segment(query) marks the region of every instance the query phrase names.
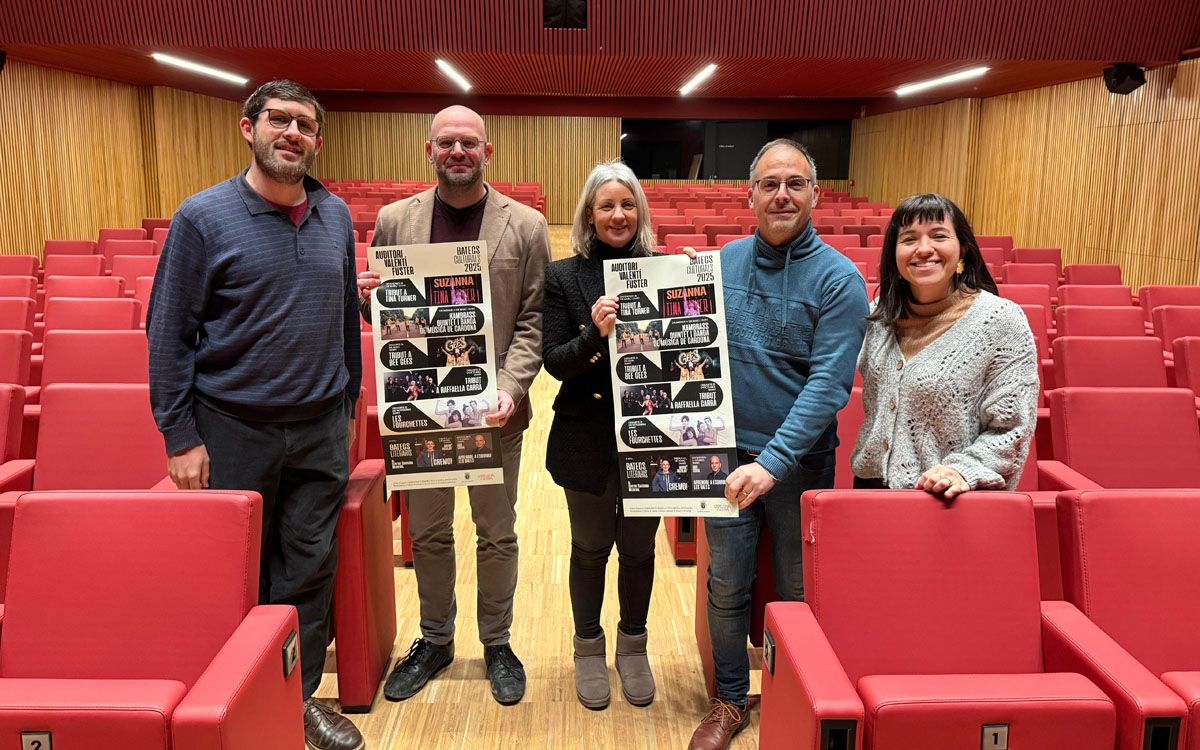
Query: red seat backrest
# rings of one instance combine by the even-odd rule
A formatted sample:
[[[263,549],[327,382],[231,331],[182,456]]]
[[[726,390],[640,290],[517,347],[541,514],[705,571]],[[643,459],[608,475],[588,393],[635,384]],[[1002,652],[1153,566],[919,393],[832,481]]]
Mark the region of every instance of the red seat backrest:
[[[708,244],[708,239],[706,235],[702,234],[679,234],[669,234],[665,236],[665,244],[669,253],[679,248],[687,246],[700,246]]]
[[[1054,457],[1106,488],[1157,487],[1200,487],[1200,436],[1193,394],[1183,388],[1106,388],[1069,387],[1052,390],[1049,396]]]
[[[37,280],[35,276],[12,275],[0,275],[0,297],[25,297],[34,298],[37,290]]]
[[[821,240],[838,250],[862,245],[861,238],[855,234],[825,234],[820,237]]]
[[[1059,287],[1058,292],[1059,304],[1066,306],[1133,306],[1134,302],[1130,288],[1124,285],[1065,284]]]
[[[154,282],[154,277],[139,277],[135,280],[134,287],[134,299],[138,301],[140,305],[139,316],[139,325],[144,326]]]
[[[166,457],[163,439],[157,428],[150,409],[148,386],[131,384],[91,384],[57,383],[42,389],[33,490],[76,489],[148,489],[166,476]]]
[[[96,241],[86,240],[45,240],[43,248],[43,258],[53,255],[94,255],[98,253],[98,245]]]
[[[1200,336],[1200,307],[1169,305],[1155,307],[1152,312],[1154,331],[1161,341],[1164,350],[1170,352],[1176,339],[1191,336]]]
[[[153,277],[156,272],[159,258],[155,256],[130,256],[118,255],[113,258],[112,273],[113,277],[124,279],[126,290],[133,290],[137,277]]]
[[[1200,631],[1200,545],[1196,545],[1195,532],[1200,526],[1200,492],[1171,490],[1087,490],[1060,494],[1057,501],[1064,596],[1155,675],[1170,671],[1194,672],[1200,669],[1200,649],[1196,649],[1196,633]]]
[[[53,255],[45,257],[44,272],[46,277],[57,276],[100,276],[103,271],[103,257],[98,255]]]
[[[1139,309],[1131,306],[1060,306],[1055,311],[1057,334],[1061,336],[1134,336],[1145,335],[1145,329]]]
[[[1019,284],[1045,284],[1050,288],[1052,296],[1056,296],[1056,292],[1058,285],[1058,270],[1053,264],[1043,263],[1007,263],[1003,266],[1005,278],[1008,283]]]
[[[103,255],[106,269],[111,269],[115,257],[119,255],[137,255],[156,256],[159,248],[153,240],[139,239],[113,239],[103,243]]]
[[[853,491],[813,490],[802,497],[803,538],[789,542],[802,545],[805,598],[853,684],[864,675],[1041,673],[1042,669],[1038,565],[1032,500],[1025,494],[1001,492],[967,493],[948,505],[923,492],[912,490]]]
[[[1189,389],[1200,399],[1200,337],[1184,337],[1176,339],[1173,343],[1175,384],[1179,387]]]
[[[1117,264],[1068,264],[1063,268],[1064,280],[1065,284],[1088,285],[1118,285],[1122,284],[1121,275],[1121,267]]]
[[[1121,337],[1115,336],[1083,336],[1059,335],[1053,343],[1055,382],[1056,387],[1086,386],[1097,387],[1153,387],[1164,388],[1168,386],[1166,369],[1159,343],[1156,339],[1146,336]]]
[[[0,275],[33,276],[37,276],[38,260],[36,256],[28,255],[0,255]]]
[[[1048,332],[1044,324],[1045,318],[1044,308],[1040,305],[1019,304],[1024,313],[1034,336],[1037,355],[1039,362],[1048,359],[1050,355]]]
[[[883,247],[884,236],[881,234],[867,236],[867,247],[879,248]]]
[[[98,241],[98,253],[105,258],[105,268],[111,268],[111,259],[116,253],[110,248],[111,242],[143,241],[147,239],[145,230],[140,228],[103,228],[99,230]],[[126,251],[119,254],[140,254],[135,251]],[[150,250],[149,254],[153,254],[155,250]]]
[[[665,244],[665,239],[668,234],[693,234],[695,231],[693,226],[689,223],[671,224],[673,223],[660,223],[657,228],[657,238],[660,244]]]
[[[35,313],[35,299],[24,297],[0,297],[0,329],[14,329],[32,332],[34,327]]]
[[[56,275],[45,277],[45,291],[47,300],[58,298],[86,298],[93,299],[106,298],[111,299],[123,297],[125,285],[124,279],[120,277],[102,276],[61,276]]]
[[[1200,306],[1200,285],[1146,285],[1139,288],[1139,299],[1144,315],[1144,319],[1149,323],[1152,319],[1152,312],[1155,307],[1166,305]]]
[[[140,324],[141,305],[137,300],[128,298],[114,299],[94,299],[61,297],[47,300],[45,316],[45,327],[47,332],[58,329],[99,330],[116,330],[138,328]]]
[[[23,329],[0,329],[0,383],[4,383],[20,385],[29,385],[32,338],[31,332]]]
[[[190,686],[201,675],[257,601],[262,499],[250,492],[128,493],[75,492],[26,493],[16,500],[3,633],[0,643],[0,678],[109,679],[173,679]],[[66,646],[80,643],[86,631],[86,647],[72,648]]]
[[[148,359],[146,334],[140,330],[52,330],[46,332],[43,349],[43,364],[41,385],[45,386],[54,383],[119,383],[148,384]]]
[[[1005,263],[1004,253],[1003,249],[995,247],[980,247],[980,251],[985,263],[991,264],[1000,269]]]
[[[1049,287],[1043,284],[1006,284],[997,284],[1000,297],[1013,301],[1020,305],[1038,305],[1044,308],[1046,315],[1046,328],[1053,327],[1051,300]]]
[[[1013,250],[1013,238],[1009,235],[976,235],[976,241],[980,247],[995,247],[1000,248],[1008,254]],[[1011,256],[1006,255],[1006,259]]]
[[[1055,265],[1058,274],[1062,274],[1062,261],[1060,248],[1047,247],[1035,248],[1022,247],[1013,249],[1013,260],[1018,263],[1039,264],[1047,263]]]

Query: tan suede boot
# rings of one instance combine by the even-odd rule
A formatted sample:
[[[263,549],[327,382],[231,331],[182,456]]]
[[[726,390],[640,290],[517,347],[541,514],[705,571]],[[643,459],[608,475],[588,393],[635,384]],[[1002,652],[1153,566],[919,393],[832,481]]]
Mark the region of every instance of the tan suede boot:
[[[606,643],[605,636],[602,632],[597,638],[584,639],[574,635],[574,650],[575,680],[578,699],[586,707],[593,710],[602,710],[610,704],[611,694],[606,658]]]
[[[623,695],[630,704],[641,707],[647,706],[653,701],[655,694],[655,683],[646,652],[648,633],[635,636],[627,634],[618,629],[616,664],[618,673],[621,679]]]

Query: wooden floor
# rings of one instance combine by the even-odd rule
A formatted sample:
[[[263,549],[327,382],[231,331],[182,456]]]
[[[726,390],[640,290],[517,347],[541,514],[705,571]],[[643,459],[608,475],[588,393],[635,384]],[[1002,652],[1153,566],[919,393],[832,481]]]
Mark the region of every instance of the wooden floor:
[[[455,524],[458,558],[456,660],[420,693],[405,702],[391,703],[378,695],[371,713],[351,716],[364,733],[368,748],[411,748],[485,750],[496,748],[683,748],[708,704],[693,632],[695,568],[675,566],[661,526],[658,538],[654,592],[648,624],[650,658],[657,682],[657,696],[652,706],[637,709],[622,700],[613,658],[617,613],[615,551],[610,561],[603,624],[609,636],[609,661],[614,700],[605,711],[591,711],[579,704],[574,691],[571,639],[573,631],[568,586],[570,535],[565,499],[544,468],[545,446],[558,382],[542,371],[530,392],[536,416],[524,440],[518,507],[520,567],[511,644],[525,665],[529,685],[523,702],[503,708],[490,697],[476,624],[474,531],[464,490],[460,489]],[[402,657],[420,631],[415,575],[411,569],[396,568],[398,634],[394,659]],[[568,227],[551,227],[554,258],[569,255]],[[758,714],[732,747],[742,749],[757,747]],[[336,675],[326,673],[317,697],[336,699]],[[754,671],[751,692],[758,692],[759,674]]]

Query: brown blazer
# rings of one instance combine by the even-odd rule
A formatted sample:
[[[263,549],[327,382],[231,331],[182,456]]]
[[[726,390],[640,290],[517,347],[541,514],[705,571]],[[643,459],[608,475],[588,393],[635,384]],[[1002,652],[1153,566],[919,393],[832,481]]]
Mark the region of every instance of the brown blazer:
[[[529,425],[530,409],[527,393],[541,366],[543,283],[545,268],[550,258],[550,246],[546,220],[538,211],[501,194],[489,186],[479,239],[487,243],[495,348],[497,355],[497,386],[512,396],[517,409],[502,431],[507,435],[522,432]],[[381,246],[430,243],[435,191],[431,189],[391,204],[379,211],[372,245]]]

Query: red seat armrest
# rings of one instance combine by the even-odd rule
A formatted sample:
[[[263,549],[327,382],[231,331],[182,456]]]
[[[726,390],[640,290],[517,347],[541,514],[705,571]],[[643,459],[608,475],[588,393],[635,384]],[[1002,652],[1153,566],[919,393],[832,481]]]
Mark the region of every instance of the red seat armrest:
[[[32,490],[33,475],[35,460],[17,459],[0,464],[0,493],[16,491],[23,492]]]
[[[845,722],[851,725],[856,736],[861,739],[864,707],[858,694],[807,604],[796,602],[772,602],[766,606],[765,643],[768,636],[774,644],[774,669],[769,672],[766,660],[763,667],[760,742],[762,748],[819,747],[824,722]]]
[[[150,489],[154,491],[173,491],[178,488],[168,475],[161,480],[152,486]]]
[[[172,720],[173,750],[293,750],[304,747],[302,681],[299,660],[288,677],[284,676],[283,648],[290,636],[299,632],[296,610],[292,606],[266,605],[253,608],[175,710]]]
[[[1037,464],[1038,472],[1038,487],[1044,491],[1065,491],[1077,489],[1103,489],[1099,484],[1061,462],[1052,460],[1039,460]]]
[[[1074,606],[1067,602],[1054,601],[1041,603],[1044,662],[1046,672],[1076,672],[1089,679],[1111,699],[1117,711],[1117,750],[1133,750],[1142,748],[1148,719],[1181,719],[1188,714],[1184,701]]]

